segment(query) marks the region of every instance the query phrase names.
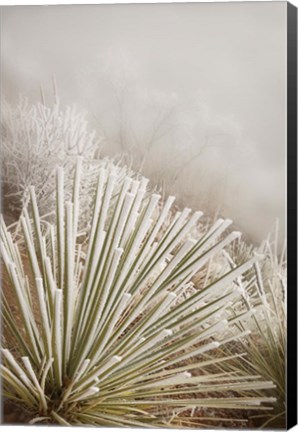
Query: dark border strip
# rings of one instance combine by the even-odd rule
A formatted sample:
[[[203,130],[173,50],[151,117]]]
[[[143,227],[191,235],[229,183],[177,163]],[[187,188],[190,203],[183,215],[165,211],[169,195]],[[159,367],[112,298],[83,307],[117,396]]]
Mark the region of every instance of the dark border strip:
[[[287,222],[288,276],[287,333],[287,430],[297,424],[297,11],[296,7],[287,2]]]

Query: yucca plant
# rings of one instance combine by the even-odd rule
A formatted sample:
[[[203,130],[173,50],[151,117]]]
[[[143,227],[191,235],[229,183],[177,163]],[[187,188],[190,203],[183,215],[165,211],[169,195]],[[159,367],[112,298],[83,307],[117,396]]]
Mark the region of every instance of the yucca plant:
[[[2,299],[3,328],[2,371],[3,396],[23,409],[31,423],[56,423],[64,425],[141,426],[147,427],[182,425],[185,409],[201,409],[264,410],[275,400],[260,392],[273,388],[273,382],[261,380],[254,374],[243,374],[238,371],[213,373],[209,368],[229,362],[240,354],[225,356],[213,355],[219,347],[248,336],[246,330],[234,332],[236,316],[231,324],[227,319],[229,307],[240,295],[236,280],[257,261],[256,256],[229,271],[203,288],[188,292],[192,279],[208,261],[239,236],[239,232],[225,233],[231,221],[219,218],[201,238],[193,239],[189,234],[201,216],[201,212],[192,213],[189,208],[171,214],[172,196],[159,206],[160,195],[146,192],[147,179],[126,177],[119,188],[119,171],[110,164],[99,171],[92,218],[84,233],[78,231],[81,212],[79,200],[81,170],[79,161],[76,170],[71,200],[65,203],[64,172],[60,167],[57,172],[55,221],[40,216],[34,187],[30,187],[30,205],[23,208],[20,220],[21,230],[9,231],[1,219],[1,243],[3,263],[3,280],[7,280]],[[205,353],[211,353],[208,361],[203,357]]]
[[[237,322],[237,327],[239,331],[249,328],[252,332],[246,340],[242,340],[240,350],[244,350],[247,354],[241,364],[243,373],[255,373],[266,379],[274,382],[275,388],[270,390],[269,394],[277,399],[273,406],[273,410],[252,416],[254,423],[262,427],[286,428],[286,393],[285,389],[286,365],[285,361],[286,353],[286,291],[287,287],[286,270],[286,248],[285,244],[278,253],[278,222],[272,239],[271,233],[258,249],[265,258],[260,262],[256,262],[252,268],[243,276],[237,279],[239,286],[242,291],[242,303],[248,311],[253,312]],[[237,266],[231,256],[225,253],[232,269]],[[235,364],[239,366],[237,360],[228,365]],[[235,314],[236,304],[231,314]]]

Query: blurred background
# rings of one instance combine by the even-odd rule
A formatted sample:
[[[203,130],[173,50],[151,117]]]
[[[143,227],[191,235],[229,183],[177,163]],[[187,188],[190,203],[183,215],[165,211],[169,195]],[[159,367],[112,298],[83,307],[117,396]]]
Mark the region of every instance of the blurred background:
[[[282,234],[285,229],[286,189],[286,2],[239,3],[157,4],[78,6],[28,6],[2,7],[1,82],[2,97],[12,104],[16,104],[20,93],[28,97],[31,102],[41,101],[40,90],[42,85],[47,105],[53,103],[53,78],[56,83],[61,104],[68,105],[74,104],[87,111],[90,125],[101,136],[100,155],[115,156],[150,178],[152,186],[162,187],[165,194],[175,194],[179,205],[202,210],[212,217],[218,215],[231,218],[250,240],[257,243],[272,229],[275,219],[279,217]]]

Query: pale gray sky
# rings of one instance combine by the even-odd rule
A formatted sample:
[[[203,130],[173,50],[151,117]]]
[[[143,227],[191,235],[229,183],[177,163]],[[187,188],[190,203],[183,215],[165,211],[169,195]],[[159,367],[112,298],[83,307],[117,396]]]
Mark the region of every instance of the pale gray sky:
[[[285,181],[286,57],[286,2],[229,3],[105,5],[93,6],[19,6],[2,8],[2,88],[5,95],[10,98],[21,92],[37,99],[39,82],[49,83],[55,73],[62,101],[84,103],[84,89],[78,83],[78,73],[87,66],[90,74],[95,73],[97,59],[108,51],[126,50],[135,64],[140,82],[146,87],[169,93],[174,93],[186,100],[196,94],[200,95],[205,104],[218,114],[229,117],[239,126],[246,146],[252,146],[258,158],[257,178],[250,179],[255,177],[254,166],[245,167],[246,188],[263,189],[262,194],[268,198],[271,215],[283,218],[285,209]],[[264,168],[265,182],[259,175]],[[94,94],[94,99],[101,97]]]

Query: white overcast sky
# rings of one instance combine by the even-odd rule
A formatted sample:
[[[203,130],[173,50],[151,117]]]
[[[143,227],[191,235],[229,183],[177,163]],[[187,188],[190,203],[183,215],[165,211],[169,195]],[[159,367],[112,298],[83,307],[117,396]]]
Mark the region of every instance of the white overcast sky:
[[[12,97],[20,91],[32,97],[38,97],[38,82],[48,83],[54,73],[58,83],[60,97],[68,103],[80,100],[80,94],[76,84],[77,73],[84,64],[92,68],[97,56],[109,50],[127,50],[136,62],[143,85],[187,97],[196,92],[202,96],[208,105],[218,113],[231,117],[240,128],[247,142],[251,142],[275,186],[267,194],[279,194],[274,200],[274,215],[281,217],[285,208],[286,81],[286,2],[240,2],[239,3],[153,4],[70,6],[19,6],[2,8],[2,90],[7,97]]]
[[[76,98],[75,77],[76,71],[84,64],[92,65],[96,56],[108,49],[127,49],[142,69],[142,75],[146,85],[179,93],[191,94],[195,91],[202,91],[210,106],[215,106],[217,111],[232,115],[246,132],[248,137],[259,144],[267,155],[278,163],[282,154],[285,136],[286,10],[285,2],[264,3],[238,3],[158,4],[79,6],[19,6],[5,8],[2,12],[2,74],[4,87],[8,78],[24,92],[35,91],[37,79],[44,82],[49,81],[52,74],[56,75],[60,91],[65,92],[66,96]]]

